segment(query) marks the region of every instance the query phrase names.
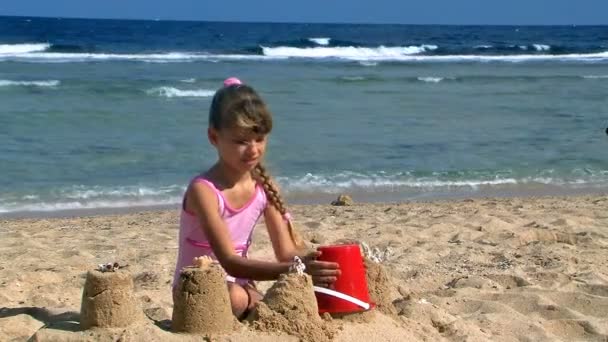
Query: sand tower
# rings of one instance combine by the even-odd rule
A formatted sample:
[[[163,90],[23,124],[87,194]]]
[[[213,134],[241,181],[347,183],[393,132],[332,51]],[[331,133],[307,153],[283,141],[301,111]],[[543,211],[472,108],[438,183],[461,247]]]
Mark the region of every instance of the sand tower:
[[[92,327],[124,327],[143,319],[143,313],[139,307],[136,299],[133,293],[133,281],[130,273],[123,270],[119,270],[112,272],[103,272],[96,270],[90,270],[87,275],[82,298],[80,318],[80,324],[83,329],[88,329]]]
[[[172,331],[177,332],[208,334],[214,334],[231,332],[235,326],[235,319],[232,313],[229,294],[227,289],[224,271],[218,263],[200,262],[195,266],[182,269],[174,298],[174,305],[172,321]]]
[[[329,322],[323,320],[318,313],[318,308],[314,292],[312,280],[309,275],[295,273],[282,274],[279,278],[267,292],[262,301],[258,303],[248,318],[254,329],[267,332],[282,331],[298,337],[303,341],[330,341],[336,333],[336,328]]]

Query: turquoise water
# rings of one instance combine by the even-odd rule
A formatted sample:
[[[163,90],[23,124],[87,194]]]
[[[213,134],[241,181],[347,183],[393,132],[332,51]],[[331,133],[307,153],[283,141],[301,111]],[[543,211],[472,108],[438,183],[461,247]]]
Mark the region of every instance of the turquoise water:
[[[567,28],[563,27],[457,27],[374,25],[333,25],[245,24],[248,35],[237,35],[229,24],[0,18],[0,87],[0,214],[25,211],[177,204],[189,178],[215,162],[215,151],[205,142],[206,116],[212,94],[225,77],[235,75],[254,86],[268,102],[276,120],[266,161],[291,202],[316,202],[346,191],[363,200],[395,200],[458,196],[603,191],[608,183],[608,113],[608,27]]]

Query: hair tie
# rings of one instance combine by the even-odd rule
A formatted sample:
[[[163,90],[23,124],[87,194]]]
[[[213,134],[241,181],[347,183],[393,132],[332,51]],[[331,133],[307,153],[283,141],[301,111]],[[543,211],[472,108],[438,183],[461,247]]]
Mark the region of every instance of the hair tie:
[[[290,221],[291,223],[292,218],[291,214],[288,212],[286,212],[286,213],[282,215],[282,216],[284,220],[285,221],[289,223]]]
[[[238,78],[234,77],[232,77],[225,79],[223,82],[224,87],[229,87],[235,85],[241,85],[242,83]]]

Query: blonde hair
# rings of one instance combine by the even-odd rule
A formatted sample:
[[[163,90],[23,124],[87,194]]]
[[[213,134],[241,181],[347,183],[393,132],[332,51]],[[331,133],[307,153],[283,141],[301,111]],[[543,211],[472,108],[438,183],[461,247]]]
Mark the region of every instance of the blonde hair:
[[[242,84],[234,84],[222,88],[217,91],[213,98],[209,113],[209,126],[219,131],[224,128],[237,127],[241,129],[245,129],[257,134],[265,135],[270,133],[272,129],[272,117],[271,113],[262,99],[252,87]],[[273,181],[265,166],[260,161],[252,171],[252,177],[262,186],[268,200],[279,212],[287,223],[289,235],[292,240],[298,249],[305,248],[304,241],[297,232],[292,223],[279,190]]]

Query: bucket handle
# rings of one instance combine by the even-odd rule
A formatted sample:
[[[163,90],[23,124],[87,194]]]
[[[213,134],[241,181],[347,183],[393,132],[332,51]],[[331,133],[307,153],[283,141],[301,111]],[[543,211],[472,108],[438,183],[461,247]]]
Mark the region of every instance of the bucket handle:
[[[332,296],[345,300],[361,307],[367,310],[370,308],[370,304],[353,297],[343,293],[329,289],[317,286],[313,286],[315,292],[317,292],[328,295]]]

